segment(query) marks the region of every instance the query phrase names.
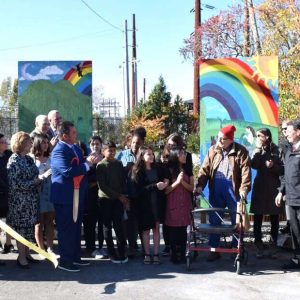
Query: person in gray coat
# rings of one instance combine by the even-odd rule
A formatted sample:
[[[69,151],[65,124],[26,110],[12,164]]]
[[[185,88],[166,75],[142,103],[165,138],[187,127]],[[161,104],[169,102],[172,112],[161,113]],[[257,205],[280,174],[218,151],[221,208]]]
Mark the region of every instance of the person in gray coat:
[[[280,154],[279,148],[272,141],[272,136],[271,131],[267,128],[263,128],[258,130],[256,134],[257,138],[256,143],[256,148],[252,154],[251,165],[253,169],[257,170],[257,174],[254,180],[251,202],[250,212],[254,214],[254,231],[255,243],[258,249],[257,248],[256,258],[263,258],[265,247],[262,242],[262,223],[264,215],[270,215],[271,227],[271,236],[272,246],[276,246],[279,228],[279,214],[283,212],[282,208],[276,206],[274,201],[280,185],[280,178],[284,173],[284,169]],[[276,258],[276,251],[269,253],[274,258]]]

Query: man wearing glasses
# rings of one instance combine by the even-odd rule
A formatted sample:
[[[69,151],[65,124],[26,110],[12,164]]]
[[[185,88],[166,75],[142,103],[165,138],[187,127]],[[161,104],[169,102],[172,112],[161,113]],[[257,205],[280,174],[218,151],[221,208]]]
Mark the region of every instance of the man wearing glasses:
[[[227,207],[232,210],[237,210],[237,203],[241,198],[246,199],[247,194],[251,188],[251,173],[250,160],[247,149],[234,141],[234,133],[237,129],[232,125],[228,125],[222,128],[221,128],[218,134],[218,140],[216,144],[210,147],[199,172],[198,184],[198,188],[203,189],[208,181],[209,187],[209,201],[211,206],[215,208],[223,208]],[[220,235],[211,234],[209,243],[212,248],[217,248],[219,245]],[[212,225],[218,225],[221,223],[221,219],[215,214],[211,214],[208,219]],[[220,253],[211,251],[206,261],[213,261],[220,258]],[[231,214],[231,218],[232,224],[235,224],[236,215]],[[236,240],[233,239],[232,247],[236,247]]]

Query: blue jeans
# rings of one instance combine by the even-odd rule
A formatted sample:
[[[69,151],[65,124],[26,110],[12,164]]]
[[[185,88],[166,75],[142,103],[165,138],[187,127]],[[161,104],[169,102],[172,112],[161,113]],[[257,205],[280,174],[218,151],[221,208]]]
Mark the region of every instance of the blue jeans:
[[[210,193],[209,197],[209,201],[212,207],[217,208],[226,208],[236,211],[237,207],[237,200],[233,190],[232,181],[224,178],[215,178],[214,183],[214,189]],[[214,212],[209,214],[209,220],[210,224],[215,225],[220,225],[222,222],[220,218],[221,217],[223,218],[224,213],[219,213],[220,217]],[[209,238],[209,243],[211,247],[215,248],[219,246],[220,236],[219,234],[211,234]],[[232,224],[235,225],[236,223],[236,214],[232,213],[230,216]],[[237,241],[235,237],[232,237],[232,247],[237,247]]]

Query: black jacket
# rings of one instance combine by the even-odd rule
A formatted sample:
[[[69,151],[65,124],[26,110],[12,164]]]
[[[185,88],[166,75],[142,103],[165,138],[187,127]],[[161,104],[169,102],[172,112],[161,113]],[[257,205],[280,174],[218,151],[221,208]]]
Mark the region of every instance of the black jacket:
[[[8,160],[12,153],[9,149],[4,152],[4,155],[0,157],[0,217],[6,217],[8,205],[8,188],[7,169],[7,164]]]
[[[284,164],[285,172],[280,186],[279,191],[286,195],[286,201],[287,205],[294,206],[300,206],[300,149],[293,152],[290,150],[288,150],[285,156]]]

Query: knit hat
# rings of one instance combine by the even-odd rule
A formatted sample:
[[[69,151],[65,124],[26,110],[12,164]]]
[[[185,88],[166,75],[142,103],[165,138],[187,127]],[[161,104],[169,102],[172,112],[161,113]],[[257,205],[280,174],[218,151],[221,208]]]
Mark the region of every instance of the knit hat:
[[[224,135],[225,136],[229,139],[232,140],[234,139],[234,133],[236,130],[235,126],[233,125],[228,125],[220,129],[220,133],[221,131]]]

